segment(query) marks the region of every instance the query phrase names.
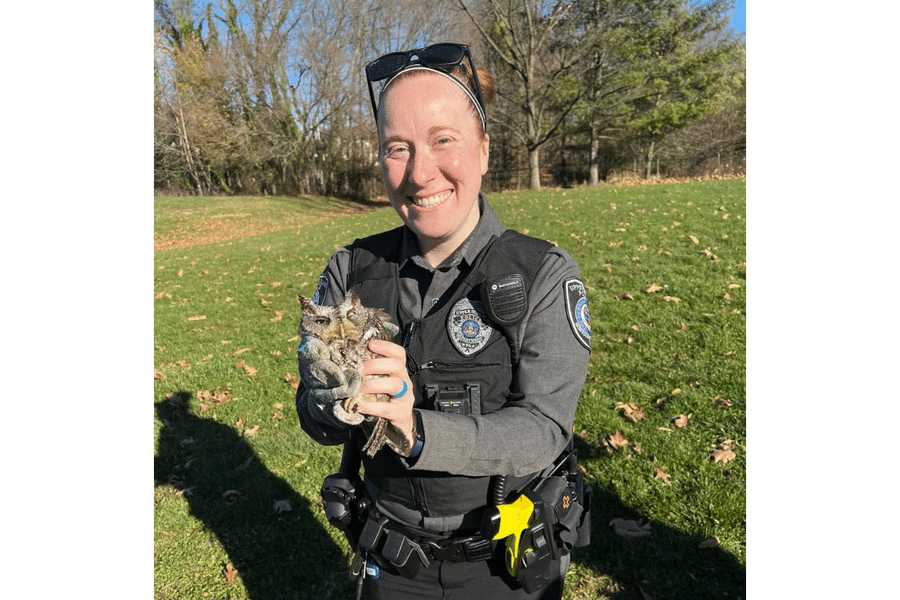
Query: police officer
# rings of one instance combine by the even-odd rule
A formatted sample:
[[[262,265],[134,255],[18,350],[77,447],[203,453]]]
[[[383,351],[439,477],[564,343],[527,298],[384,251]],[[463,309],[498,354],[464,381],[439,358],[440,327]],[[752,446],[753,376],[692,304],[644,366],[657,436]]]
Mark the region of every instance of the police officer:
[[[479,189],[488,165],[490,139],[486,132],[485,103],[494,99],[493,77],[475,68],[467,46],[441,44],[385,55],[365,67],[379,135],[379,159],[387,197],[403,222],[399,228],[355,242],[333,254],[320,278],[313,300],[322,305],[336,305],[353,289],[366,305],[385,309],[402,331],[394,342],[372,340],[368,347],[378,357],[363,363],[364,380],[362,393],[392,395],[390,402],[367,403],[360,412],[385,419],[406,435],[412,451],[403,457],[385,446],[373,457],[364,457],[366,513],[360,577],[365,598],[560,598],[568,556],[559,558],[559,577],[536,590],[525,590],[504,565],[502,550],[479,535],[479,524],[488,505],[505,501],[553,464],[570,442],[577,403],[586,375],[590,348],[590,325],[584,286],[572,257],[549,243],[506,230]],[[335,397],[307,376],[298,390],[297,406],[302,428],[318,443],[361,447],[366,441],[359,428],[340,422],[331,410]],[[373,82],[383,84],[377,102]]]

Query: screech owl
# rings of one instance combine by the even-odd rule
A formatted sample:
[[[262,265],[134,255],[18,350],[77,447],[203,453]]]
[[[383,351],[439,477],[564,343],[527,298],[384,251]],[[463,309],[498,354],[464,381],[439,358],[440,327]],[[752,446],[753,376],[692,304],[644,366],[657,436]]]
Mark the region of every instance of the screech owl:
[[[384,311],[364,307],[356,293],[351,290],[343,302],[336,306],[319,306],[306,296],[299,296],[302,312],[299,333],[301,337],[300,359],[305,360],[313,375],[327,387],[335,389],[335,395],[347,399],[334,404],[334,415],[340,420],[351,425],[361,425],[368,434],[368,442],[363,448],[371,458],[385,444],[404,456],[408,455],[410,448],[407,439],[383,418],[367,419],[357,411],[364,402],[382,402],[390,399],[388,394],[364,395],[359,393],[362,382],[361,367],[363,362],[375,356],[366,346],[371,339],[391,340],[398,330]]]

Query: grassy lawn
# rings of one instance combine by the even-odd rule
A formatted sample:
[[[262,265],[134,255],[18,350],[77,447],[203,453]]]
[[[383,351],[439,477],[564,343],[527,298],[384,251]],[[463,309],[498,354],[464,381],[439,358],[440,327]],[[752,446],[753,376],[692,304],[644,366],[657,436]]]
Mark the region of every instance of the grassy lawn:
[[[594,489],[592,543],[575,552],[564,597],[617,599],[746,598],[745,181],[724,181],[495,194],[489,198],[506,226],[558,243],[576,259],[587,287],[592,319],[592,357],[575,424],[581,466]],[[341,534],[326,525],[317,494],[323,478],[337,469],[341,451],[316,445],[299,428],[293,403],[298,315],[297,294],[311,294],[327,257],[342,244],[400,223],[392,209],[362,210],[333,200],[270,198],[157,198],[156,203],[154,403],[156,419],[154,560],[155,598],[170,600],[196,598],[350,598],[353,591],[346,573],[347,546]],[[632,539],[618,535],[610,524],[615,518],[650,523],[650,536]]]

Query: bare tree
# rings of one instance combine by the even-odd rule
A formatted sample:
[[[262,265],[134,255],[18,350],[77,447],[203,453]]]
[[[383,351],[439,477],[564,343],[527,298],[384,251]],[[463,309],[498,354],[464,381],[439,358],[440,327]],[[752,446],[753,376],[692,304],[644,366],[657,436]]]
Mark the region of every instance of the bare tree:
[[[525,147],[528,153],[530,189],[540,189],[540,149],[561,132],[561,127],[588,89],[579,76],[579,69],[591,47],[592,30],[584,31],[576,20],[569,18],[573,3],[559,0],[486,0],[479,2],[457,0],[458,6],[470,19],[491,51],[516,82],[515,89],[507,90],[498,89],[498,96],[507,99],[508,113],[501,107],[494,111],[500,116],[492,118],[492,122],[508,128]],[[577,45],[563,42],[575,35],[586,43]]]

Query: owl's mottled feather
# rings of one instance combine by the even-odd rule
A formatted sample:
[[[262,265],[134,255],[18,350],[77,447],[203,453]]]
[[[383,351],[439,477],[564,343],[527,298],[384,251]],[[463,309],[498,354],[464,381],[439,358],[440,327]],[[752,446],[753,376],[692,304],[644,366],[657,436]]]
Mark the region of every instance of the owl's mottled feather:
[[[308,362],[312,374],[327,387],[334,388],[334,396],[347,399],[334,405],[334,415],[340,420],[351,425],[360,425],[369,433],[369,440],[363,449],[372,457],[385,444],[404,456],[409,455],[409,444],[405,437],[383,418],[368,419],[357,411],[364,402],[380,402],[390,400],[387,394],[365,395],[359,393],[362,382],[361,368],[363,362],[375,356],[366,346],[371,339],[391,340],[397,328],[383,311],[364,307],[355,292],[351,291],[339,306],[317,306],[310,298],[299,296],[302,313],[299,331],[302,341],[301,360],[306,356],[315,359]]]

